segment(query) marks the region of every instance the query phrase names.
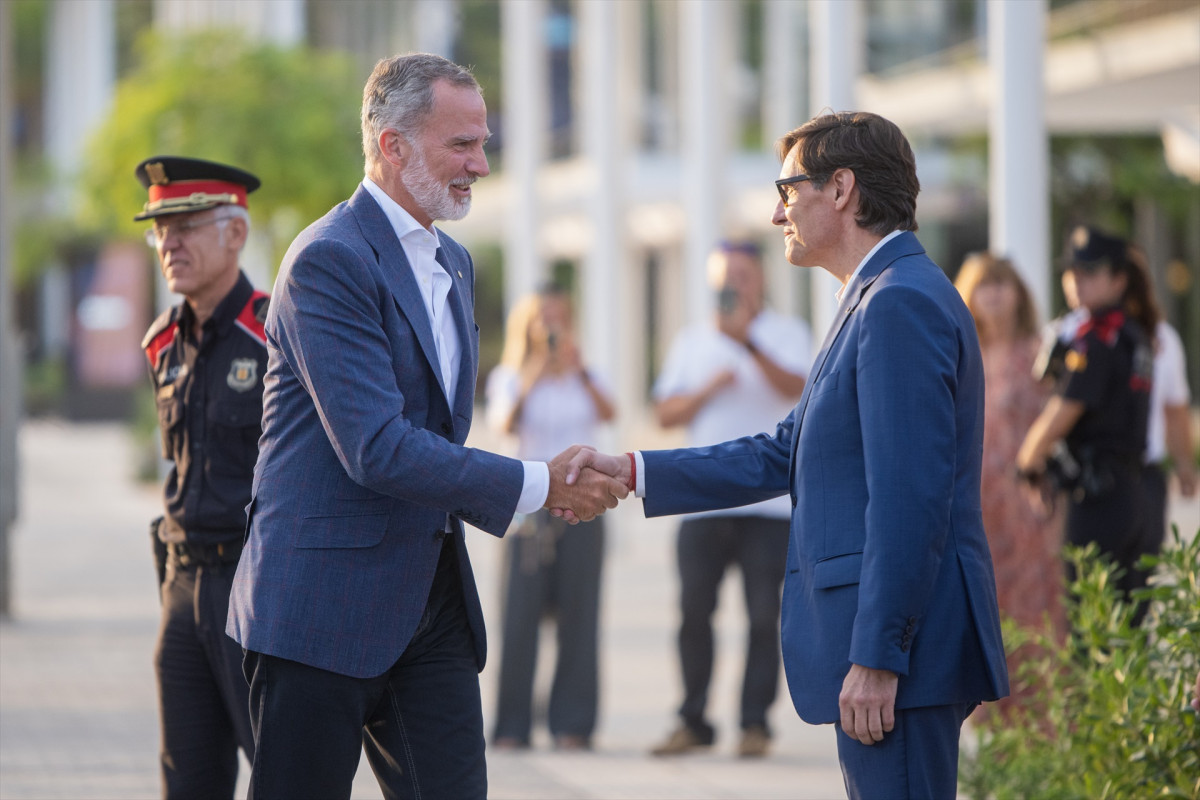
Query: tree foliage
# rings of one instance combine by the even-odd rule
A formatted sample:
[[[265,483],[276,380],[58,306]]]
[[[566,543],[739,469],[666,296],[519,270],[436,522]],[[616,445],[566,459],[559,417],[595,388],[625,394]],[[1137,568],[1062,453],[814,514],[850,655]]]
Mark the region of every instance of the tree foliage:
[[[145,203],[145,192],[134,177],[135,164],[152,155],[183,155],[234,164],[260,176],[263,185],[249,200],[256,229],[269,235],[276,260],[298,230],[350,195],[363,172],[359,116],[361,82],[346,58],[332,54],[249,42],[235,31],[211,31],[178,36],[149,31],[138,41],[136,66],[118,84],[111,113],[87,145],[87,159],[81,179],[84,199],[79,222],[85,229],[134,235],[139,226],[130,219]]]

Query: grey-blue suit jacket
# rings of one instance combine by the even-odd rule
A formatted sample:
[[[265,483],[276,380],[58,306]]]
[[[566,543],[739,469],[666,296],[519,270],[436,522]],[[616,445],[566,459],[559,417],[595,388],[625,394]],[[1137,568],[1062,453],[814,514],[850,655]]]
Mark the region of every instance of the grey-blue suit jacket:
[[[524,482],[521,462],[463,446],[471,424],[478,359],[478,332],[473,316],[474,267],[467,251],[440,230],[441,260],[454,282],[447,300],[460,336],[462,357],[455,398],[446,398],[429,318],[404,251],[382,209],[360,184],[355,194],[298,235],[283,259],[266,324],[269,356],[264,395],[263,429],[248,515],[246,543],[232,587],[227,632],[245,648],[356,677],[372,677],[386,671],[404,651],[422,616],[450,516],[479,668],[487,656],[483,620],[460,520],[498,536],[507,530]]]
[[[761,434],[706,448],[644,452],[647,515],[671,514],[740,505],[791,492],[793,512],[781,617],[783,659],[792,699],[800,717],[815,724],[839,720],[838,695],[851,662],[900,674],[896,708],[972,703],[1004,696],[1008,686],[991,559],[982,524],[980,493],[984,400],[981,355],[973,321],[956,290],[911,233],[903,233],[880,248],[848,287],[798,405],[772,436]]]

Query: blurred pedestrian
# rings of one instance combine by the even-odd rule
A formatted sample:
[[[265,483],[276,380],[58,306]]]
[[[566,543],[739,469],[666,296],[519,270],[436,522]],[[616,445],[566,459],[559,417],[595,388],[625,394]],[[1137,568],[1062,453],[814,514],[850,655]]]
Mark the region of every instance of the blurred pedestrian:
[[[662,427],[687,426],[689,443],[694,446],[711,445],[741,436],[771,431],[789,413],[803,390],[811,361],[811,337],[807,325],[765,307],[763,266],[758,246],[751,242],[722,242],[709,257],[709,279],[717,298],[717,312],[712,322],[687,328],[676,337],[654,389],[656,415]],[[677,728],[651,751],[656,756],[680,755],[713,744],[716,732],[707,715],[708,693],[716,654],[712,621],[724,575],[732,565],[740,569],[748,619],[748,635],[740,701],[740,757],[761,757],[768,753],[771,734],[766,715],[777,695],[780,655],[778,632],[781,587],[785,569],[791,506],[784,496],[769,501],[683,517],[677,536],[681,618],[678,647],[684,694]]]
[[[240,555],[261,428],[263,384],[268,359],[263,325],[269,301],[267,294],[255,290],[238,265],[250,228],[246,196],[261,184],[254,175],[233,167],[191,158],[160,156],[144,160],[135,170],[150,199],[135,220],[153,220],[145,239],[156,251],[168,288],[185,299],[156,318],[142,344],[148,360],[162,439],[162,456],[172,463],[164,487],[164,515],[153,530],[159,544],[162,615],[155,658],[162,739],[160,760],[164,797],[229,798],[235,793],[239,746],[251,761],[255,751],[249,715],[248,686],[241,670],[242,650],[224,631],[231,584]]]
[[[1127,242],[1095,229],[1081,226],[1071,233],[1066,269],[1072,270],[1080,305],[1088,310],[1088,319],[1080,327],[1064,360],[1065,372],[1048,403],[1030,429],[1018,453],[1017,465],[1023,478],[1035,489],[1030,495],[1035,504],[1041,504],[1046,482],[1067,492],[1066,542],[1081,546],[1092,542],[1123,571],[1116,584],[1124,595],[1145,584],[1147,576],[1134,566],[1142,555],[1160,550],[1163,531],[1148,535],[1145,529],[1145,504],[1141,485],[1153,371],[1153,345],[1148,332],[1156,330],[1158,315],[1145,268],[1131,257]]]
[[[960,268],[955,283],[974,318],[982,352],[984,372],[984,424],[981,498],[984,526],[994,564],[999,609],[1020,626],[1053,634],[1063,630],[1062,513],[1043,514],[1024,501],[1024,487],[1016,473],[1016,456],[1024,436],[1046,402],[1050,389],[1034,378],[1032,369],[1040,344],[1036,311],[1028,288],[1010,261],[985,252],[969,255]],[[1033,651],[1008,655],[1009,675],[1016,675],[1019,662],[1034,655]],[[1021,692],[1014,687],[1013,695],[998,702],[995,708],[1002,713],[1015,704]]]
[[[522,749],[530,747],[534,681],[541,621],[549,616],[555,620],[557,635],[556,661],[548,706],[548,727],[557,750],[590,749],[597,716],[598,696],[598,635],[601,576],[605,545],[605,523],[602,517],[572,527],[543,509],[522,517],[517,527],[507,535],[500,672],[493,744],[499,749]],[[577,442],[596,442],[600,423],[612,421],[615,412],[610,393],[599,376],[584,366],[576,335],[571,300],[564,287],[552,283],[516,304],[510,313],[501,363],[490,373],[487,386],[488,419],[493,428],[518,438],[518,459],[548,460]]]
[[[1142,480],[1145,503],[1145,536],[1152,539],[1156,531],[1161,538],[1167,527],[1168,483],[1170,474],[1174,473],[1180,495],[1187,498],[1196,498],[1198,485],[1191,413],[1191,397],[1187,377],[1185,350],[1178,332],[1164,319],[1160,319],[1155,330],[1155,351],[1145,458]],[[1134,257],[1141,257],[1135,250]]]
[[[1160,318],[1154,332],[1154,362],[1142,487],[1145,495],[1145,513],[1139,520],[1149,538],[1157,531],[1165,531],[1169,475],[1174,471],[1181,496],[1190,498],[1196,496],[1198,483],[1193,445],[1189,387],[1187,381],[1185,352],[1179,334],[1165,319]],[[1052,384],[1065,372],[1064,358],[1081,325],[1089,318],[1088,309],[1079,305],[1074,270],[1063,270],[1061,282],[1068,311],[1047,326],[1041,353],[1034,368],[1035,375]],[[1131,246],[1129,253],[1146,275],[1151,275],[1141,252]]]

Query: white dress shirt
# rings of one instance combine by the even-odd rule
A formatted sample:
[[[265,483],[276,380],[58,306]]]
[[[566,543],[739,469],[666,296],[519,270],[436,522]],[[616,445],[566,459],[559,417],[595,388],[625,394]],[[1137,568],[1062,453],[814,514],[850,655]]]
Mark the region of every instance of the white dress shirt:
[[[796,405],[796,398],[781,394],[770,382],[757,360],[746,347],[723,333],[710,323],[701,323],[684,329],[676,337],[653,388],[653,397],[660,402],[679,395],[690,395],[700,391],[722,370],[731,370],[737,379],[703,405],[688,424],[688,447],[706,446],[762,432],[771,433]],[[786,371],[807,377],[813,358],[811,334],[805,322],[764,308],[751,322],[747,331],[749,340],[769,359]],[[687,515],[691,518],[707,516],[754,516],[782,519],[790,518],[791,508],[788,497],[782,496],[751,505]]]
[[[436,229],[424,227],[368,177],[364,177],[362,182],[365,189],[377,202],[392,226],[413,271],[430,321],[448,404],[453,408],[462,351],[458,330],[446,300],[454,279],[436,259],[439,242]],[[549,491],[549,472],[546,463],[524,461],[524,488],[515,510],[519,513],[530,513],[543,507]]]
[[[1190,392],[1187,380],[1185,353],[1180,336],[1171,325],[1164,320],[1160,320],[1155,333],[1156,343],[1150,398],[1150,410],[1147,429],[1146,463],[1161,463],[1167,455],[1165,415],[1165,406],[1187,406],[1190,402]]]

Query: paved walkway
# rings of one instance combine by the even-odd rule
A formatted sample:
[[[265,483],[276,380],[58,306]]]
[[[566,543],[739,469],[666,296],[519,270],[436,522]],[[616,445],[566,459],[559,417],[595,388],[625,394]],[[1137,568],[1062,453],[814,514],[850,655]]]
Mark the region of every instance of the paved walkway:
[[[122,426],[29,422],[21,432],[21,516],[12,536],[14,606],[12,619],[0,622],[0,799],[155,798],[159,793],[157,765],[158,732],[152,662],[158,607],[146,527],[159,506],[157,488],[134,483],[134,449]],[[710,753],[676,760],[651,759],[644,752],[670,729],[679,692],[673,641],[676,622],[673,553],[674,522],[643,520],[639,506],[630,505],[612,512],[604,591],[601,718],[594,753],[574,755],[549,752],[543,731],[529,753],[489,755],[489,773],[492,798],[723,798],[843,798],[831,730],[800,723],[784,696],[772,710],[776,739],[773,755],[762,761],[740,761],[731,753],[736,743],[736,702],[744,631],[739,580],[727,580],[719,617],[719,656],[713,694],[713,716],[723,735]],[[469,540],[490,630],[496,632],[501,542],[475,530]],[[496,678],[494,658],[482,675],[484,707],[490,728]],[[365,761],[355,783],[354,798],[381,797]]]
[[[14,614],[0,624],[0,800],[109,798],[127,800],[158,797],[156,704],[151,662],[158,608],[146,526],[159,507],[157,488],[133,482],[135,453],[124,428],[113,425],[77,425],[42,421],[26,424],[21,434],[21,517],[12,537]],[[783,798],[820,800],[844,797],[831,730],[800,723],[784,696],[774,707],[772,721],[777,735],[773,755],[762,761],[742,762],[730,753],[736,742],[736,701],[744,630],[739,580],[727,580],[719,611],[719,658],[714,679],[713,716],[723,735],[711,753],[675,760],[650,759],[644,752],[669,729],[679,692],[673,641],[676,622],[672,520],[645,521],[637,504],[628,504],[612,512],[604,591],[602,712],[595,753],[574,755],[549,752],[544,732],[537,735],[533,752],[489,756],[492,798],[661,798]],[[468,538],[490,629],[496,632],[501,542],[478,531]],[[1175,501],[1170,516],[1193,534],[1200,525],[1200,503]],[[364,761],[355,783],[354,798],[379,798],[379,789]],[[494,663],[481,676],[484,707],[490,725],[496,678]]]

